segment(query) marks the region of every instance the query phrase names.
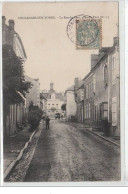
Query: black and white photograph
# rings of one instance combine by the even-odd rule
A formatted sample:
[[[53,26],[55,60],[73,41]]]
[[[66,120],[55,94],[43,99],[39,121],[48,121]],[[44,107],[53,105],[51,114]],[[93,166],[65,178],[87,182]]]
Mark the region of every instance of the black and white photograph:
[[[28,183],[54,183],[107,182],[121,182],[121,136],[120,103],[120,66],[119,1],[108,1],[91,2],[85,2],[4,2],[2,6],[2,68],[3,110],[3,181],[5,184]]]

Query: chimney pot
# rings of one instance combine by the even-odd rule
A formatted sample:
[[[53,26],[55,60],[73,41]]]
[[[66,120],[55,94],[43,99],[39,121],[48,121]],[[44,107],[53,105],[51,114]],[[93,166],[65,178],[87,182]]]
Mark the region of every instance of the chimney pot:
[[[6,20],[5,16],[2,16],[2,24],[4,25]]]
[[[14,30],[14,24],[15,26],[14,20],[9,20],[9,26],[10,30]]]

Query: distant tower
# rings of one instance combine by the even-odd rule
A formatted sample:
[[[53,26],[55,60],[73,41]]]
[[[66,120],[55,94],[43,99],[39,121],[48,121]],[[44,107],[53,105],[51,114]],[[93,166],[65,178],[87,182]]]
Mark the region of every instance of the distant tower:
[[[52,81],[50,84],[50,90],[54,90],[54,85]]]

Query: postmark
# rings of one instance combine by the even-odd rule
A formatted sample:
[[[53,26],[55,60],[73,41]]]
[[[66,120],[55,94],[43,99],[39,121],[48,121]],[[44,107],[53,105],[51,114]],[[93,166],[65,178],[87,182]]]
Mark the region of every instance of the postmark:
[[[67,26],[67,34],[70,40],[75,44],[76,44],[76,49],[99,49],[101,46],[102,38],[102,34],[101,19],[93,19],[93,17],[87,15],[81,14],[82,15],[75,16],[72,18],[70,20]]]

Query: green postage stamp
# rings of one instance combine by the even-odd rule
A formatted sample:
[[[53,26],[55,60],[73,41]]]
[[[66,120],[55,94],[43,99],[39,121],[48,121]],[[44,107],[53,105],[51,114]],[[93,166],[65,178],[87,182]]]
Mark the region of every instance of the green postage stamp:
[[[82,18],[84,19],[80,19],[76,20],[76,49],[97,49],[101,48],[102,44],[102,26],[101,19],[95,19],[95,20],[92,18]]]

